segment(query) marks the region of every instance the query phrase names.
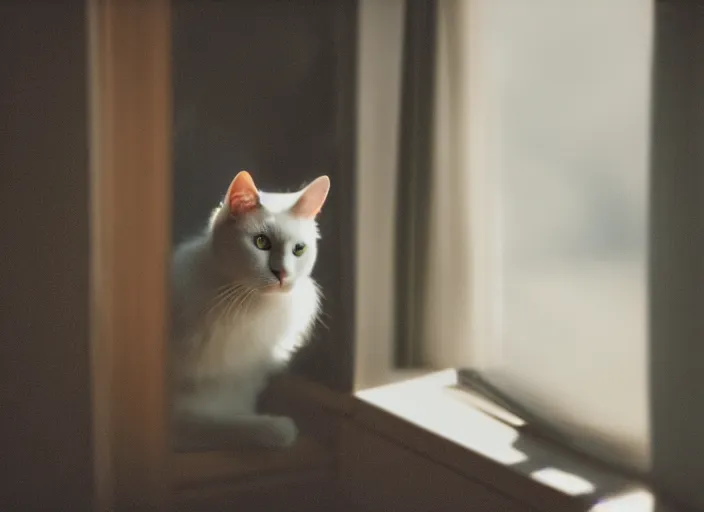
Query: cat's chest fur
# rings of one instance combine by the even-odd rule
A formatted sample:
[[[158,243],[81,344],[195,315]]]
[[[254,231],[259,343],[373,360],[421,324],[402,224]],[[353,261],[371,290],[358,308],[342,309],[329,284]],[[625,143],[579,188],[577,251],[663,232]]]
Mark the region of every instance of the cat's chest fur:
[[[251,373],[265,374],[286,363],[311,328],[318,310],[318,291],[313,279],[306,278],[299,281],[294,289],[286,294],[275,293],[253,297],[236,308],[223,305],[194,320],[196,324],[189,331],[185,345],[191,348],[181,367],[185,377],[197,380],[225,377],[238,377],[246,380]]]

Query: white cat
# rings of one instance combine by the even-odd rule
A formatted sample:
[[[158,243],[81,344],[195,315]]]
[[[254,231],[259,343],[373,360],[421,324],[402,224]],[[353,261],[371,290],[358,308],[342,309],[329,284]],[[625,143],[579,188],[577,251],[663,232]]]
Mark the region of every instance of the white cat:
[[[249,173],[242,171],[232,181],[224,201],[213,213],[205,232],[175,249],[172,265],[172,328],[170,354],[173,423],[177,449],[247,446],[283,447],[295,442],[297,427],[289,417],[256,414],[256,400],[271,374],[282,368],[310,333],[319,312],[320,298],[318,287],[310,275],[317,258],[318,227],[315,219],[325,201],[330,185],[328,176],[321,176],[297,193],[266,193],[257,190]]]

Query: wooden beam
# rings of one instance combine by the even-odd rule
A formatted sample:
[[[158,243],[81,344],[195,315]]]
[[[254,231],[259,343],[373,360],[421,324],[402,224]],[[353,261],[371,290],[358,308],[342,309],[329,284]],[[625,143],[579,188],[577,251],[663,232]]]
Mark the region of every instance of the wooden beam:
[[[96,510],[165,510],[167,496],[166,451],[166,413],[165,344],[167,330],[167,282],[171,189],[170,1],[166,0],[89,0],[89,29],[91,116],[91,304]]]

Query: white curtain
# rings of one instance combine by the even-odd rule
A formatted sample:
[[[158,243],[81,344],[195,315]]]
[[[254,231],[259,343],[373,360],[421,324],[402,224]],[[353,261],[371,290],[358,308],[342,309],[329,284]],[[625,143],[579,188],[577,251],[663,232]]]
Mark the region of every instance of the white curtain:
[[[695,2],[634,0],[440,0],[430,245],[430,262],[423,278],[427,296],[423,356],[434,368],[475,367],[504,391],[587,448],[619,464],[651,472],[659,482],[686,501],[704,507],[702,458],[698,455],[704,425],[704,396],[700,391],[704,369],[704,314],[704,263],[704,172],[704,7]],[[358,191],[357,388],[366,388],[398,379],[393,370],[395,226],[395,203],[403,10],[403,0],[361,0],[360,21]],[[657,20],[657,45],[653,53],[653,24]],[[655,98],[651,98],[653,61],[655,65]]]
[[[648,169],[652,24],[652,5],[642,0],[600,0],[582,1],[457,0],[440,2],[440,32],[431,257],[427,279],[429,328],[426,335],[428,359],[436,366],[469,366],[479,369],[507,393],[586,446],[625,465],[641,469],[648,468],[647,295]]]
[[[360,389],[384,384],[393,380],[394,298],[395,200],[398,142],[399,96],[400,86],[404,0],[361,0],[359,6],[358,71],[357,169],[356,298],[355,388]]]

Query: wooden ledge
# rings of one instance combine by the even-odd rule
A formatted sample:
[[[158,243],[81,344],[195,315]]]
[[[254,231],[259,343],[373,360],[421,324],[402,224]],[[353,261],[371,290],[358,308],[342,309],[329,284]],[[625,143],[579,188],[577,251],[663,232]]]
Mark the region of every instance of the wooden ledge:
[[[292,448],[285,450],[252,450],[233,453],[216,451],[210,452],[175,453],[170,456],[170,472],[172,484],[172,509],[178,511],[222,510],[231,508],[239,510],[265,506],[266,510],[286,510],[286,503],[301,503],[308,499],[315,499],[325,506],[332,496],[335,463],[332,451],[311,437],[302,436]],[[309,510],[317,510],[310,505]]]
[[[169,457],[169,471],[173,509],[186,511],[219,510],[231,508],[241,509],[288,510],[292,502],[297,505],[305,504],[305,510],[327,510],[333,495],[338,442],[339,422],[349,401],[339,399],[343,396],[302,378],[288,375],[275,379],[265,395],[262,405],[264,410],[292,416],[301,430],[300,438],[291,448],[279,450],[245,449],[236,452],[214,451],[172,453]]]
[[[287,451],[209,452],[174,454],[170,457],[170,472],[175,510],[196,511],[235,508],[279,511],[302,510],[318,512],[339,509],[338,505],[351,498],[353,503],[368,494],[373,495],[371,510],[385,510],[384,505],[407,503],[415,511],[433,495],[426,486],[426,478],[441,478],[449,495],[444,496],[445,501],[461,498],[462,509],[473,502],[479,510],[521,511],[528,509],[542,512],[585,511],[594,505],[576,493],[539,478],[535,474],[544,464],[532,467],[531,462],[549,461],[565,462],[568,454],[558,454],[555,447],[542,447],[521,435],[520,427],[508,425],[490,418],[465,400],[463,395],[452,391],[452,372],[441,372],[399,383],[359,392],[357,396],[336,392],[300,377],[284,376],[274,381],[264,401],[270,409],[293,416],[304,432],[298,443]],[[648,490],[635,488],[592,509],[596,512],[627,509],[639,512],[652,512],[655,502]],[[594,483],[599,487],[599,474],[592,473]],[[397,472],[404,472],[404,478],[394,478]],[[385,477],[386,485],[376,486]]]
[[[285,403],[291,406],[302,407],[307,409],[314,408],[333,414],[344,416],[351,416],[357,401],[355,396],[335,391],[323,385],[297,375],[286,374],[272,380],[267,393],[268,397],[278,403]]]
[[[289,449],[276,450],[244,449],[237,452],[211,451],[176,453],[171,454],[169,468],[172,489],[177,490],[215,484],[246,482],[269,476],[329,470],[333,467],[336,448],[338,421],[350,411],[355,398],[333,392],[323,386],[293,375],[285,375],[273,381],[264,398],[265,409],[292,416],[302,430],[301,436],[294,446]]]
[[[353,421],[359,430],[373,433],[463,477],[469,482],[477,484],[520,505],[519,510],[528,509],[543,512],[571,511],[614,512],[626,510],[633,512],[684,512],[685,508],[662,501],[647,485],[635,479],[621,475],[588,457],[532,434],[525,427],[525,421],[516,417],[515,422],[498,420],[470,400],[467,393],[457,389],[457,373],[453,370],[445,370],[406,381],[358,392],[356,405],[352,414]]]
[[[218,451],[181,453],[172,454],[170,460],[170,471],[172,488],[176,491],[210,485],[231,483],[240,484],[253,481],[265,477],[300,474],[312,471],[324,471],[332,469],[334,460],[331,451],[312,438],[303,436],[290,449],[274,450],[248,450],[236,453]]]
[[[185,489],[173,494],[170,509],[175,512],[221,512],[227,510],[249,510],[273,512],[291,512],[295,511],[324,512],[335,510],[335,483],[330,472],[311,471],[306,473],[262,477],[246,483],[233,483],[214,485],[201,488]]]

